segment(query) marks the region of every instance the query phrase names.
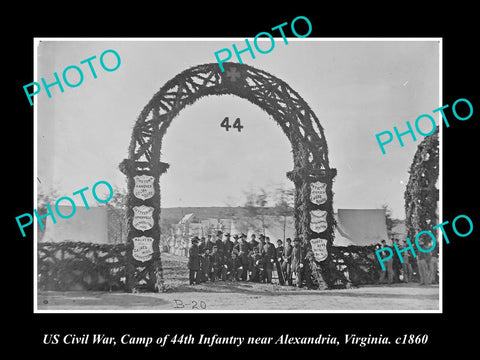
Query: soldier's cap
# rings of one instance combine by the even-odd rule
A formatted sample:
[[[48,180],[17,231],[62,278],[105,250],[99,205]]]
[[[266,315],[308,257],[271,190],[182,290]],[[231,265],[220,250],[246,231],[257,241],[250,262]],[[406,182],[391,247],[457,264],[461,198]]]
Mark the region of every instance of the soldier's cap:
[[[217,231],[217,236],[219,236],[223,234],[223,232],[221,231]]]
[[[260,234],[260,236],[258,237],[264,238],[266,236],[264,234]]]
[[[291,243],[291,238],[287,238],[286,241],[290,241]]]
[[[279,239],[278,238],[277,243],[282,243],[282,241],[283,240]]]
[[[195,237],[191,239],[191,243],[198,243],[199,240],[198,237]]]
[[[294,237],[294,242],[300,242],[300,238],[296,237],[295,239]]]
[[[239,236],[236,234],[232,236],[234,237],[232,238],[238,239]]]
[[[229,237],[230,235],[230,233],[225,233],[225,236]]]
[[[243,233],[242,232],[241,237],[247,237],[247,235]]]

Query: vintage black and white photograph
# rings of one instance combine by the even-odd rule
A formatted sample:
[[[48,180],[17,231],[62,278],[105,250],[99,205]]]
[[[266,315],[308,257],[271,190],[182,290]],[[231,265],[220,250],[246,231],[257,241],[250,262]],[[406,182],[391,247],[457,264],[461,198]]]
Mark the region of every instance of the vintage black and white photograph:
[[[37,212],[31,221],[35,236],[35,312],[413,312],[442,312],[442,254],[445,244],[436,225],[442,223],[441,139],[441,108],[442,38],[299,38],[292,35],[285,39],[276,35],[273,43],[269,37],[249,38],[35,38],[35,84],[26,89],[26,107],[31,99],[35,114],[35,199]],[[460,116],[468,112],[467,104],[457,104]]]

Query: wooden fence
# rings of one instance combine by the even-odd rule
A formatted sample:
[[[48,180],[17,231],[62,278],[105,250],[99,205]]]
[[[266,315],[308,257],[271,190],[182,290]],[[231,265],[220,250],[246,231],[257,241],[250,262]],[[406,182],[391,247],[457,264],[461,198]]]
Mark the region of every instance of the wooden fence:
[[[53,290],[57,291],[78,290],[105,291],[125,291],[125,244],[96,244],[80,242],[61,242],[57,243],[38,243],[38,289],[43,290]],[[375,255],[373,246],[350,246],[348,247],[332,247],[332,258],[335,265],[353,285],[364,285],[377,283],[381,268]]]
[[[57,243],[38,243],[38,288],[41,290],[55,290],[59,291],[72,290],[97,290],[102,291],[125,290],[125,255],[126,251],[125,244],[98,244],[79,242],[61,242]]]

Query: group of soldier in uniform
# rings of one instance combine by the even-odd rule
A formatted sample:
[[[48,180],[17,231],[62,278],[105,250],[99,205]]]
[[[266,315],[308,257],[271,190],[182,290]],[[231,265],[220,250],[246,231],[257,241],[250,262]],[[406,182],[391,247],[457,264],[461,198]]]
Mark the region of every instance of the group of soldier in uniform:
[[[284,245],[282,240],[277,240],[277,247],[273,244],[268,236],[260,234],[257,241],[257,235],[252,234],[249,241],[244,233],[232,235],[219,231],[214,235],[208,235],[207,239],[194,236],[191,241],[192,245],[189,250],[189,257],[188,264],[190,285],[194,285],[209,281],[244,281],[272,283],[272,275],[274,268],[278,276],[279,285],[294,285],[298,287],[306,286],[310,288],[314,288],[312,273],[316,271],[313,253],[308,247],[303,246],[301,238],[295,238],[292,245],[291,239],[287,238]]]
[[[407,283],[411,282],[414,278],[414,274],[418,274],[418,280],[420,285],[439,284],[438,265],[438,256],[433,252],[426,253],[418,250],[415,251],[417,263],[414,273],[414,266],[413,257],[411,251],[408,251],[410,247],[405,239],[401,245],[399,239],[393,238],[393,242],[401,252],[402,262],[398,256],[391,256],[385,263],[385,271],[379,267],[379,275],[378,284],[389,284],[402,282]],[[382,239],[381,244],[376,244],[375,251],[380,249],[389,248],[392,253],[395,253],[395,248],[387,245],[386,241]],[[431,239],[421,246],[424,248],[431,248]],[[387,258],[388,254],[386,250],[381,252],[382,257]]]

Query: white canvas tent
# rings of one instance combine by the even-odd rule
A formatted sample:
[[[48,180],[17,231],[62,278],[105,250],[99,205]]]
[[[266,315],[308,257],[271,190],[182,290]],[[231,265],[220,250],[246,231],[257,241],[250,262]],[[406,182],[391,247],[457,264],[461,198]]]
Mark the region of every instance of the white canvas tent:
[[[184,215],[182,219],[180,220],[178,224],[185,224],[189,222],[193,221],[194,217],[194,215],[195,214],[192,213]]]
[[[334,233],[334,240],[333,245],[336,246],[346,247],[352,245],[356,245],[351,237],[343,227],[338,218],[338,214],[336,212],[334,215],[336,221],[336,225]]]
[[[387,234],[385,210],[383,209],[338,209],[338,212],[336,216],[337,224],[334,245],[341,246],[349,246],[347,245],[343,245],[342,242],[346,243],[351,242],[351,245],[364,246],[373,245],[379,243],[384,239],[389,243],[390,241]]]
[[[65,219],[55,216],[57,222],[54,223],[49,215],[46,219],[46,224],[44,236],[40,241],[44,242],[80,241],[84,242],[105,244],[109,242],[108,231],[108,215],[106,207],[98,207],[92,206],[88,209],[81,206],[76,206],[75,214],[71,218]],[[67,215],[72,213],[72,206],[58,206],[60,213]]]

